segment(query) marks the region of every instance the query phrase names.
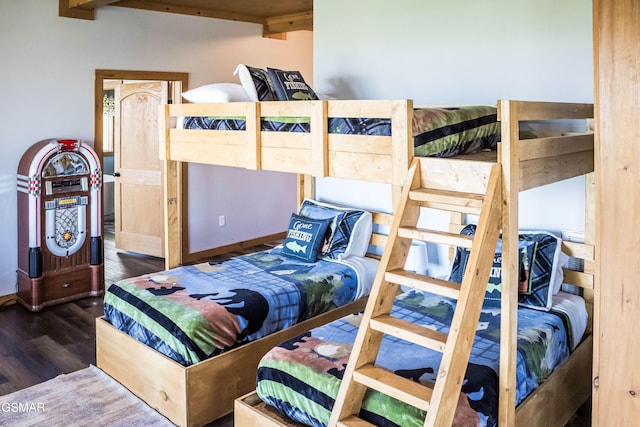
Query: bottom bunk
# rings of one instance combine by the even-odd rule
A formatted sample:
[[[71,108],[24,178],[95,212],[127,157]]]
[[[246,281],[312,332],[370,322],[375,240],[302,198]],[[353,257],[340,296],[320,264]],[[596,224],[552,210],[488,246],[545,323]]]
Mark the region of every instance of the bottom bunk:
[[[587,334],[583,340],[567,360],[551,373],[549,378],[516,408],[516,425],[524,425],[533,427],[555,425],[561,426],[566,424],[574,413],[586,402],[591,393],[591,379],[590,375],[592,364],[592,334]],[[254,390],[240,398],[236,399],[234,409],[234,422],[236,426],[287,427],[302,427],[301,423],[296,422],[262,400]],[[547,420],[556,420],[553,423]]]
[[[283,343],[269,352],[260,362],[257,380],[257,396],[291,420],[313,426],[327,425],[331,411],[359,324],[360,316],[353,315],[320,327]],[[568,363],[569,355],[581,339],[587,325],[587,313],[584,301],[578,296],[561,292],[554,299],[554,305],[550,313],[526,308],[519,310],[517,389],[517,401],[522,401],[547,379],[553,370]],[[499,310],[485,309],[482,313],[466,377],[458,403],[454,425],[492,426],[496,424],[498,414]],[[419,382],[432,382],[437,372],[441,354],[395,338],[385,336],[376,364],[393,371],[400,376]],[[431,326],[439,331],[446,332],[452,315],[452,300],[409,290],[397,298],[392,312],[395,317]],[[371,390],[365,398],[360,418],[379,426],[423,426],[425,412]],[[256,402],[250,405],[251,398],[236,402],[236,425],[246,425],[245,417],[254,415]],[[591,353],[580,350],[573,353],[581,357]],[[583,373],[577,377],[590,378]]]
[[[120,281],[109,286],[105,294],[105,315],[96,321],[96,365],[143,400],[178,425],[203,425],[232,412],[234,399],[255,388],[255,377],[258,361],[272,347],[309,329],[362,310],[380,261],[366,252],[378,248],[385,238],[372,231],[373,227],[390,223],[391,215],[335,206],[305,199],[299,212],[292,214],[288,233],[282,245],[267,250],[235,257],[224,261],[185,266]],[[317,250],[307,256],[312,243]]]
[[[363,309],[366,301],[362,299],[355,302],[305,321],[286,329],[189,366],[184,366],[136,340],[113,326],[102,317],[96,319],[96,366],[115,379],[150,406],[179,426],[200,426],[233,412],[233,400],[247,393],[255,388],[255,375],[258,363],[262,356],[280,342],[311,328]]]

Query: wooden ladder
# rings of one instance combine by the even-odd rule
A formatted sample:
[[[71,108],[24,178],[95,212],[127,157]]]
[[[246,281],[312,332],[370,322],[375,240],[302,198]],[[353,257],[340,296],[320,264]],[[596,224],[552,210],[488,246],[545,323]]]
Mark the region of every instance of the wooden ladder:
[[[420,159],[413,159],[377,274],[329,422],[329,426],[366,426],[370,424],[358,417],[367,388],[373,389],[427,412],[424,426],[451,426],[465,374],[500,231],[502,202],[501,185],[501,168],[497,163],[491,167],[484,195],[422,186]],[[384,333],[441,352],[442,359],[433,388],[402,377],[374,365]],[[448,335],[390,316],[394,299],[400,290],[400,285],[456,299],[457,303]],[[469,261],[461,284],[406,271],[404,267],[412,240],[432,242],[471,249]],[[429,230],[417,227],[421,205],[447,211],[479,215],[475,236],[466,236],[455,233]]]

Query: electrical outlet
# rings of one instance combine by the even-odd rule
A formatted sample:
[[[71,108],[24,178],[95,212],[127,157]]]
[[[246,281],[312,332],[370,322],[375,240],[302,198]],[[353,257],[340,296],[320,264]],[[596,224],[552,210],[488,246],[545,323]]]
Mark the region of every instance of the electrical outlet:
[[[220,227],[225,226],[226,222],[226,220],[225,215],[220,215],[219,218],[219,225]]]

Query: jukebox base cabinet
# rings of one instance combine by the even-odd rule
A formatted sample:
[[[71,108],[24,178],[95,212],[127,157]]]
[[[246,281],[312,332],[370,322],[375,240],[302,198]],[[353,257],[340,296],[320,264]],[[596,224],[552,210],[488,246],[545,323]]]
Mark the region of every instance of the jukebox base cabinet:
[[[18,271],[18,301],[31,311],[39,311],[44,307],[86,297],[94,297],[102,295],[104,287],[99,285],[103,277],[103,265],[80,269],[74,268],[68,272],[62,271],[55,273],[47,273],[37,278],[30,278],[23,271]]]
[[[42,140],[29,148],[22,157],[18,169],[18,301],[31,311],[37,311],[47,306],[85,297],[102,295],[104,291],[104,269],[102,255],[101,221],[102,217],[101,200],[102,175],[97,156],[93,150],[80,140]]]

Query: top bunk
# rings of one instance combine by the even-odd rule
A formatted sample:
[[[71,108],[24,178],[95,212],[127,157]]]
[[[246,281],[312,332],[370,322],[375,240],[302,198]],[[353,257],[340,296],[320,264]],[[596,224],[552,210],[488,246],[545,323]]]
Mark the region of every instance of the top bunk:
[[[443,169],[443,173],[473,173],[473,166],[468,163],[502,163],[516,174],[510,185],[518,183],[517,192],[593,172],[593,133],[589,128],[589,119],[593,118],[593,104],[500,100],[495,107],[440,107],[415,105],[411,99],[399,100],[336,100],[235,102],[212,104],[174,104],[160,106],[160,158],[168,161],[191,162],[293,173],[318,177],[333,177],[387,183],[400,188],[413,157],[427,156],[422,167]],[[485,130],[468,141],[454,139],[466,132],[463,127],[479,117],[454,114],[464,108],[481,108],[482,118],[495,113],[493,128],[497,130],[498,145],[490,145],[491,130]],[[210,121],[224,122],[217,129],[187,128],[181,125],[184,117],[194,117]],[[351,126],[337,121],[358,120],[358,125]],[[452,112],[454,124],[443,123]],[[433,148],[434,138],[437,144],[446,144],[445,148]],[[349,133],[355,128],[361,128],[357,135]],[[425,137],[432,146],[422,145]],[[457,144],[468,144],[458,149]]]
[[[314,198],[313,177],[331,177],[391,184],[392,207],[399,203],[407,172],[414,158],[419,158],[423,178],[431,188],[459,192],[470,181],[483,193],[493,164],[501,163],[503,191],[508,204],[505,216],[516,220],[507,222],[510,234],[517,235],[517,192],[593,172],[594,165],[593,131],[588,128],[593,116],[593,104],[500,100],[496,106],[444,107],[414,105],[413,100],[339,100],[235,102],[204,104],[169,104],[160,106],[159,122],[160,140],[160,159],[165,161],[165,262],[168,269],[182,263],[182,196],[180,174],[182,162],[187,162],[293,173],[300,175],[299,202],[304,197]],[[447,116],[468,108],[483,117],[493,115],[490,133],[464,139],[464,144],[459,144],[458,136],[467,134],[461,128],[471,117],[460,115],[452,125]],[[185,128],[182,124],[186,117],[223,124],[217,130]],[[424,131],[424,119],[430,115],[439,127]],[[444,147],[425,147],[424,141],[443,141]],[[341,130],[352,128],[365,129],[356,135]],[[446,157],[422,157],[427,154]],[[491,151],[485,151],[486,144],[492,147]]]

